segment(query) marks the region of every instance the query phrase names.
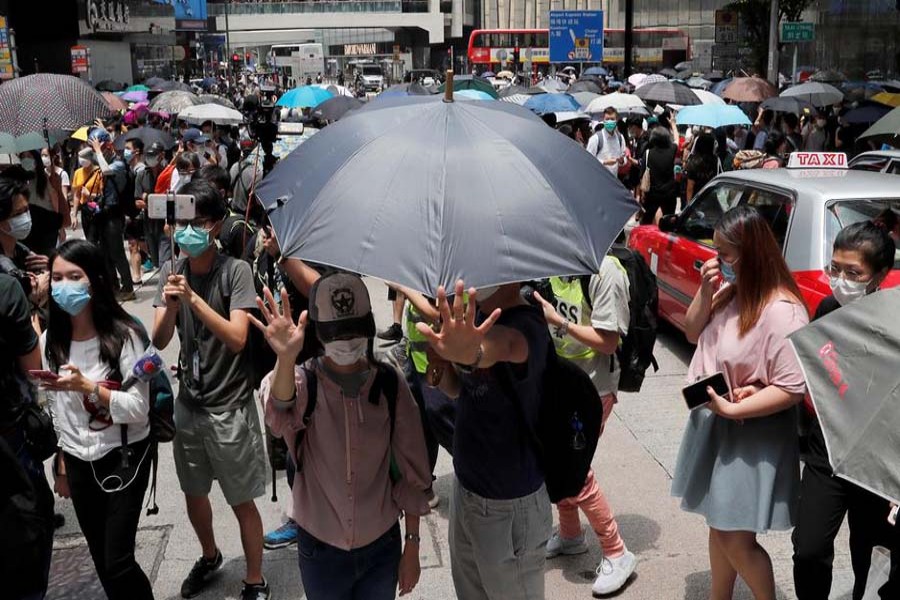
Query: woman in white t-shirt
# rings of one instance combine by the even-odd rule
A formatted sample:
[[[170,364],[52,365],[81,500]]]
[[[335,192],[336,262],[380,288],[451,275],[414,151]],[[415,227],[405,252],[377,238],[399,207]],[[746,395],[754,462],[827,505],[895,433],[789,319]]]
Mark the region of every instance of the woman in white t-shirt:
[[[101,249],[84,240],[72,240],[63,244],[51,262],[51,298],[48,329],[42,337],[44,369],[57,374],[40,377],[46,390],[60,447],[55,489],[60,496],[71,497],[79,524],[86,539],[100,580],[109,599],[145,600],[153,598],[152,586],[134,557],[135,535],[149,478],[153,448],[149,435],[149,384],[138,382],[123,390],[119,389],[144,351],[146,335],[140,324],[125,312],[117,302]]]

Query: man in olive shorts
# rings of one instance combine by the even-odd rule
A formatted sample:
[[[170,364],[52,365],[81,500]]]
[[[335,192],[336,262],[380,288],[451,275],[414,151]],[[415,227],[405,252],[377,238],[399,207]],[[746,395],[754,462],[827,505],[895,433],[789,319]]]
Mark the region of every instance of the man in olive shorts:
[[[264,494],[266,468],[260,424],[249,377],[249,358],[244,350],[248,333],[247,310],[256,307],[256,295],[249,266],[244,262],[218,253],[215,242],[227,213],[224,198],[206,181],[191,182],[179,192],[195,196],[196,218],[188,222],[176,221],[175,239],[186,259],[180,260],[171,274],[171,262],[162,265],[157,292],[153,342],[160,350],[170,343],[176,328],[181,342],[179,358],[180,385],[175,407],[176,435],[173,444],[176,471],[186,499],[188,514],[203,551],[182,586],[181,597],[191,598],[202,592],[224,561],[214,536],[212,510],[208,497],[213,479],[217,480],[225,498],[238,519],[247,566],[241,600],[266,600],[270,590],[261,572],[263,541],[262,523],[254,499]]]

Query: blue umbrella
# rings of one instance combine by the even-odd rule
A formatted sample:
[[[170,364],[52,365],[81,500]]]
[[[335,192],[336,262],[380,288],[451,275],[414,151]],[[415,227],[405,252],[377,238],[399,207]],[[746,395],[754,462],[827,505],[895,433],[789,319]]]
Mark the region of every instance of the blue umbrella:
[[[865,103],[847,112],[843,117],[846,122],[852,124],[873,124],[892,111],[891,107],[878,104],[873,104]]]
[[[602,67],[590,67],[583,72],[583,75],[591,75],[604,76],[608,75],[608,71]]]
[[[291,108],[308,108],[317,106],[323,102],[333,97],[333,94],[322,88],[311,86],[303,86],[289,90],[284,93],[276,103],[276,106]]]
[[[709,91],[719,96],[723,95],[725,90],[732,81],[734,79],[730,77],[722,80],[716,83],[711,87]]]
[[[732,105],[698,105],[684,107],[677,113],[676,120],[677,125],[696,125],[705,127],[716,128],[731,125],[752,125],[751,121],[739,107]]]
[[[486,71],[482,73],[481,76],[483,78],[495,77],[496,75],[494,72],[490,71]]]
[[[461,90],[457,92],[454,92],[454,96],[472,100],[477,100],[496,101],[496,99],[490,95],[482,91],[478,90],[466,89],[468,90]]]
[[[538,114],[542,114],[558,112],[573,111],[580,110],[580,106],[577,100],[571,95],[564,93],[550,93],[532,96],[529,100],[525,102],[524,106]]]

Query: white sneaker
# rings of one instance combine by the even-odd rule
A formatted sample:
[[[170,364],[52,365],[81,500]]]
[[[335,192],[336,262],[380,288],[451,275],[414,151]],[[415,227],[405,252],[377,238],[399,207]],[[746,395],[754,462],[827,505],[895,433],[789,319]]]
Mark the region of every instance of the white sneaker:
[[[611,559],[603,557],[600,564],[596,570],[597,577],[592,587],[593,593],[601,595],[611,594],[621,589],[634,571],[636,564],[636,559],[635,555],[626,549],[625,553],[619,557]]]
[[[579,537],[571,539],[561,537],[557,530],[548,541],[545,552],[547,558],[552,558],[561,555],[574,555],[586,553],[588,550],[585,540],[584,532],[582,531]]]

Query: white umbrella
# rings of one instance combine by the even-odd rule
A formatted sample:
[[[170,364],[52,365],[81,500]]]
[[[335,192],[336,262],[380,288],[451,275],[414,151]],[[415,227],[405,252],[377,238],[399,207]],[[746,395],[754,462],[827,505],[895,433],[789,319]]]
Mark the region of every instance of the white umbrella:
[[[648,77],[648,74],[640,73],[635,73],[628,77],[628,83],[636,87],[638,87],[643,84],[644,80]]]
[[[826,106],[841,102],[844,97],[844,93],[837,88],[829,84],[812,81],[789,88],[780,94],[781,97],[795,97],[806,101],[816,107]]]
[[[523,105],[533,96],[529,94],[514,94],[509,96],[499,98],[500,101],[519,105]]]
[[[209,103],[189,107],[185,109],[179,114],[179,118],[189,123],[199,124],[208,121],[221,125],[238,125],[244,122],[243,115],[239,111],[217,104]]]
[[[326,90],[330,92],[335,96],[341,96],[356,97],[351,90],[344,86],[333,84],[314,84],[313,87],[318,87]]]
[[[627,113],[636,113],[647,114],[646,105],[637,95],[621,93],[616,92],[598,97],[590,102],[585,109],[585,112],[592,114],[601,114],[608,108],[615,108],[618,112]]]
[[[660,74],[650,74],[645,77],[640,84],[636,84],[635,88],[645,86],[653,83],[664,82],[670,81],[666,77]]]
[[[723,105],[727,104],[723,98],[707,90],[699,89],[694,89],[693,92],[700,100],[703,105]]]

